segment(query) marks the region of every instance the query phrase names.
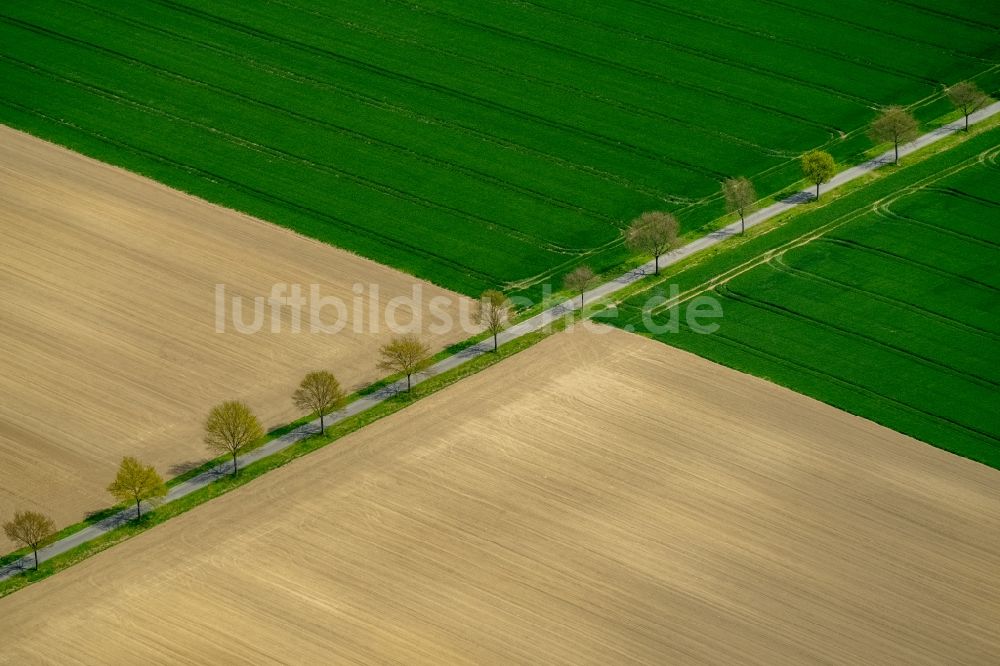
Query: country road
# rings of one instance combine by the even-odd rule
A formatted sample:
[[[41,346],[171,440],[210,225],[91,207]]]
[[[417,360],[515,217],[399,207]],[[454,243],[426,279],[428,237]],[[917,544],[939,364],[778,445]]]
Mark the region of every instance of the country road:
[[[44,561],[94,539],[133,518],[136,511],[128,509],[53,543],[38,552],[39,561]],[[544,328],[566,314],[581,308],[581,298],[574,298],[556,305],[507,329],[498,336],[498,343],[503,344]],[[741,225],[738,221],[712,232],[663,256],[660,261],[661,268],[671,265],[739,233]],[[241,467],[283,450],[318,430],[318,420],[296,429],[238,458]],[[371,409],[406,388],[404,379],[351,403],[344,409],[325,418],[328,426]],[[583,303],[598,302],[652,273],[655,263],[651,260],[641,266],[587,292]],[[491,350],[491,339],[468,348],[433,365],[421,376],[414,377],[414,384],[433,376],[453,369]],[[812,187],[745,217],[748,228],[764,222],[814,198]],[[231,463],[225,463],[170,488],[165,502],[174,501],[208,485],[231,469]],[[824,186],[825,190],[834,189],[894,161],[891,150],[873,159],[838,173]],[[908,155],[962,129],[965,122],[961,119],[923,135],[899,148],[900,157]],[[0,580],[4,580],[33,565],[33,557],[29,555],[0,569]],[[984,120],[1000,112],[1000,101],[971,114],[969,121],[970,125]]]

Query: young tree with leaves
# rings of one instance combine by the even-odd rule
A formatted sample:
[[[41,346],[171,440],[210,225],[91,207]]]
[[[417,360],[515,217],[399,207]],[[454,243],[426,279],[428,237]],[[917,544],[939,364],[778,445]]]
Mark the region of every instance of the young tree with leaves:
[[[625,239],[627,247],[636,252],[646,252],[654,256],[654,271],[658,276],[659,268],[659,256],[676,246],[678,231],[678,222],[672,214],[659,211],[647,211],[632,221],[625,233]]]
[[[119,502],[134,501],[137,509],[137,519],[141,517],[141,501],[147,501],[154,503],[167,496],[167,488],[162,478],[153,467],[144,465],[137,459],[133,457],[123,457],[116,477],[106,490]]]
[[[324,417],[339,408],[346,396],[334,375],[327,371],[318,371],[308,373],[301,382],[299,387],[293,394],[292,399],[296,407],[309,413],[315,413],[319,415],[320,421],[320,433],[325,432],[325,426]]]
[[[958,83],[950,87],[947,92],[948,98],[955,107],[963,113],[965,120],[965,131],[967,132],[969,128],[969,115],[979,109],[987,105],[990,99],[986,94],[982,92],[976,84],[972,82],[967,81]]]
[[[34,569],[38,569],[38,549],[49,543],[55,532],[55,525],[51,518],[41,513],[32,511],[16,512],[13,519],[3,524],[3,528],[6,535],[11,541],[32,549],[34,556]]]
[[[394,339],[389,343],[380,348],[381,361],[377,364],[379,369],[405,374],[407,379],[407,391],[411,391],[412,385],[411,379],[412,375],[428,367],[431,363],[429,346],[419,340],[416,335],[409,334]]]
[[[741,221],[741,235],[745,230],[745,215],[751,214],[755,209],[757,197],[752,181],[744,177],[726,179],[722,184],[722,188],[728,212],[738,214]]]
[[[891,106],[884,109],[880,115],[872,122],[869,128],[868,135],[876,144],[884,142],[893,142],[895,155],[894,163],[898,164],[900,143],[906,143],[918,137],[918,123],[912,115],[900,106]]]
[[[478,308],[476,312],[476,321],[492,334],[494,344],[493,349],[495,353],[498,349],[498,334],[508,326],[513,316],[514,306],[510,299],[505,294],[498,290],[488,290],[482,294],[478,303]]]
[[[816,186],[816,198],[818,201],[820,194],[820,185],[830,179],[835,174],[835,164],[833,158],[829,153],[822,151],[812,151],[802,156],[802,168],[805,177]]]
[[[564,285],[566,289],[580,294],[582,308],[584,304],[584,295],[594,281],[596,277],[593,271],[588,266],[579,266],[564,277]]]
[[[237,457],[239,453],[264,435],[263,430],[259,421],[247,404],[241,401],[227,401],[213,408],[206,419],[204,441],[211,451],[217,454],[230,454],[233,461],[233,477],[237,472]]]

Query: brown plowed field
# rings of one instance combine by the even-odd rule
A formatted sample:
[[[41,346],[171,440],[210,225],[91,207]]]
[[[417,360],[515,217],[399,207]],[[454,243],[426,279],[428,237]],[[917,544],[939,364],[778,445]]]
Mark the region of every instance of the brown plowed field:
[[[1000,474],[784,389],[646,339],[617,331],[602,335],[574,330],[557,336],[403,411],[30,588],[0,600],[0,663],[130,663],[693,664],[889,664],[996,663],[1000,648]]]
[[[291,334],[290,310],[283,313],[281,334],[263,332],[251,335],[236,333],[229,317],[226,333],[215,333],[215,284],[225,284],[228,296],[268,297],[273,283],[319,284],[321,296],[338,296],[353,306],[353,284],[378,284],[383,305],[393,296],[410,294],[414,278],[263,222],[208,203],[0,125],[0,409],[0,518],[22,508],[40,508],[64,526],[111,502],[105,490],[123,454],[137,455],[168,475],[207,456],[200,435],[201,422],[213,403],[234,397],[246,399],[270,427],[299,417],[288,398],[305,371],[330,368],[349,389],[378,378],[376,351],[392,334],[353,333],[353,322],[337,335],[309,334],[306,318],[302,333]],[[457,329],[448,335],[425,335],[436,349],[466,336]],[[438,295],[459,302],[453,293],[422,283],[424,302]],[[334,320],[333,308],[322,312],[326,324]]]

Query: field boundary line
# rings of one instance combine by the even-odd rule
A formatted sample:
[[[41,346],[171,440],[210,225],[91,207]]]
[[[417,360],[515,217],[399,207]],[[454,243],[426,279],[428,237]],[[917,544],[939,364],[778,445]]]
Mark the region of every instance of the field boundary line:
[[[999,441],[997,437],[981,431],[974,427],[963,424],[945,416],[933,414],[845,378],[832,374],[827,371],[802,362],[778,356],[769,351],[724,334],[716,334],[723,344],[768,360],[778,365],[804,371],[812,375],[826,379],[857,392],[865,394],[875,399],[890,402],[898,408],[923,417],[932,421],[943,423],[950,427],[955,427],[989,444]],[[786,386],[767,377],[766,381]],[[822,402],[827,402],[820,398],[813,398]],[[833,405],[843,412],[844,408]]]

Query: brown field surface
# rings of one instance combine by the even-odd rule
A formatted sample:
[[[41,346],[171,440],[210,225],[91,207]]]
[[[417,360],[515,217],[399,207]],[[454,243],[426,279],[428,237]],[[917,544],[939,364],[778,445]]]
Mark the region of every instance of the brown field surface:
[[[282,333],[246,335],[235,332],[230,320],[227,333],[215,333],[215,284],[226,284],[228,295],[268,296],[273,282],[319,284],[323,295],[352,299],[354,283],[379,284],[383,304],[391,297],[411,293],[412,277],[260,221],[207,203],[0,125],[0,351],[0,518],[20,508],[36,507],[52,514],[60,525],[74,522],[111,501],[105,490],[123,454],[137,454],[169,476],[185,463],[206,458],[199,428],[210,405],[236,396],[247,400],[270,427],[299,417],[288,397],[306,370],[331,369],[350,388],[377,379],[376,350],[391,334],[353,333],[353,323],[338,335],[291,333],[290,310],[283,311]],[[436,349],[465,336],[458,332],[426,338]],[[454,295],[424,283],[423,298]],[[336,315],[330,308],[322,313],[329,324]]]
[[[0,662],[13,663],[285,663],[530,664],[854,663],[885,664],[997,663],[1000,651],[1000,474],[792,392],[640,337],[613,330],[604,335],[576,330],[563,333],[380,422],[66,571],[0,601]]]

